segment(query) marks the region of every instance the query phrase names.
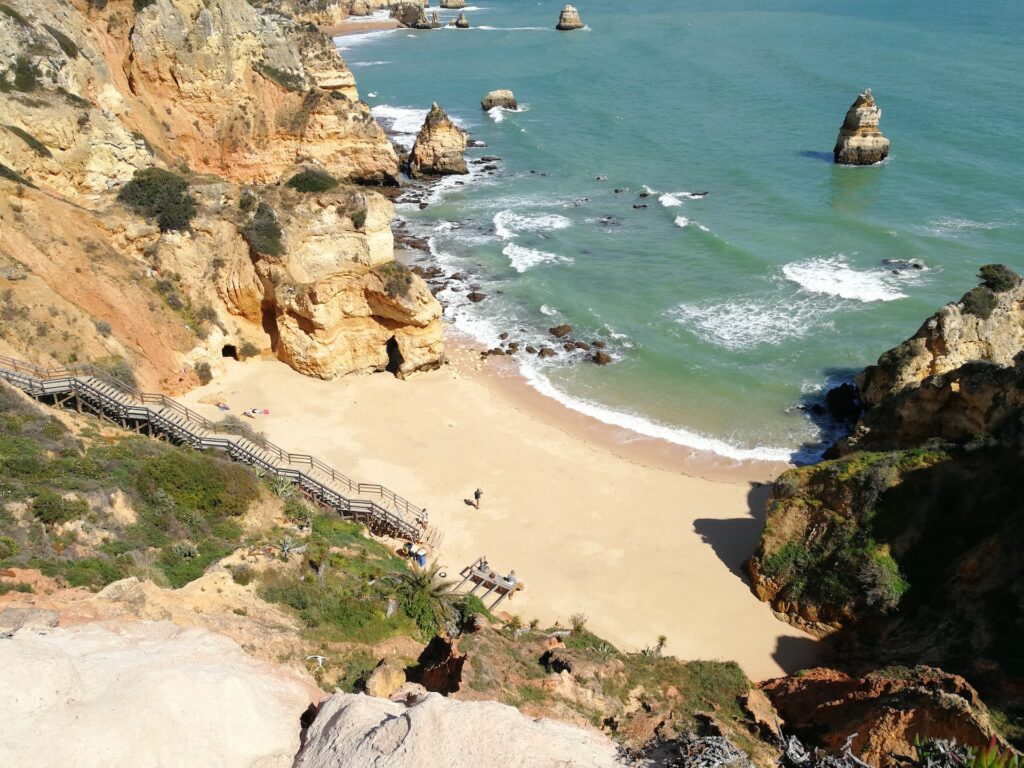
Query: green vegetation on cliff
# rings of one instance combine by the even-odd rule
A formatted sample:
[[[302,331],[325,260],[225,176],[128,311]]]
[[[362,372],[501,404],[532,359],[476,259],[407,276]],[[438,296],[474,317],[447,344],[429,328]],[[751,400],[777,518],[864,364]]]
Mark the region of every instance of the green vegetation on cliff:
[[[61,421],[25,401],[3,384],[0,398],[0,567],[36,567],[49,576],[61,577],[71,585],[97,588],[132,574],[178,588],[201,575],[207,566],[233,550],[242,539],[237,520],[257,497],[260,484],[250,471],[226,460],[141,437],[93,435],[86,441],[75,438]]]
[[[120,191],[117,199],[133,211],[147,218],[155,220],[162,232],[181,230],[187,230],[197,211],[196,202],[189,191],[188,182],[182,177],[172,172],[158,168],[152,167],[136,171],[132,180],[125,184]]]

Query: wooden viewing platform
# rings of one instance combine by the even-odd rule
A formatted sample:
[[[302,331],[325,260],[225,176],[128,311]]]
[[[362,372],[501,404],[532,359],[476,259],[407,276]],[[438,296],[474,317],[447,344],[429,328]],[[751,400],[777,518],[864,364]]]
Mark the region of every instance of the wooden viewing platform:
[[[472,583],[473,587],[466,594],[474,595],[479,588],[486,589],[480,596],[483,602],[493,593],[499,597],[488,607],[492,611],[508,596],[509,600],[514,593],[525,588],[525,584],[514,578],[510,580],[494,571],[487,563],[485,558],[480,558],[473,564],[462,569],[460,575],[464,579],[454,588],[453,592],[457,592],[468,583]]]
[[[42,403],[100,416],[135,432],[199,450],[223,451],[231,459],[293,483],[306,499],[341,516],[361,522],[374,534],[410,540],[436,547],[440,542],[440,531],[426,524],[425,511],[381,485],[356,482],[311,455],[286,452],[244,425],[212,422],[163,394],[144,393],[114,379],[91,364],[62,368],[46,368],[0,355],[0,378]]]

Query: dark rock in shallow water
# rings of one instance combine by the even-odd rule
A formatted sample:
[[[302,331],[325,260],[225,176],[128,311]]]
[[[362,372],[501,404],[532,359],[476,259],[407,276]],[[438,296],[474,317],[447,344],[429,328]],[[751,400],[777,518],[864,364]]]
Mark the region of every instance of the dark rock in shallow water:
[[[537,353],[539,357],[545,358],[549,358],[555,356],[556,354],[555,350],[549,347],[544,346]]]
[[[863,410],[859,395],[859,389],[853,383],[845,383],[828,391],[826,395],[826,402],[829,412],[838,420],[852,424],[859,418]]]
[[[634,204],[633,207],[635,209],[646,209],[649,207],[648,204]]]
[[[599,340],[593,340],[590,345],[595,348],[602,349],[606,347],[606,342]]]
[[[549,328],[549,333],[558,338],[564,337],[572,333],[573,327],[567,324],[563,324],[555,327]]]
[[[467,295],[467,298],[474,303],[478,303],[482,301],[486,298],[486,294],[477,291],[473,291]]]
[[[600,365],[606,365],[612,363],[612,358],[607,352],[599,351],[595,352],[591,359],[595,364]]]

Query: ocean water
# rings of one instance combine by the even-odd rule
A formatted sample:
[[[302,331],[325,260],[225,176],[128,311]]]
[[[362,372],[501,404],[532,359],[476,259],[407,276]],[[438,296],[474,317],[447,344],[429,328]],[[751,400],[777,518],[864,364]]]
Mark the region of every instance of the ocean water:
[[[973,286],[979,265],[1002,261],[1024,272],[1024,45],[1024,5],[1017,0],[858,0],[749,2],[665,0],[578,2],[587,31],[555,33],[561,0],[485,0],[467,10],[472,30],[388,31],[337,40],[376,116],[409,146],[431,101],[437,101],[487,147],[468,154],[500,156],[497,171],[446,181],[433,192],[430,207],[398,206],[410,229],[430,239],[436,260],[450,272],[465,271],[489,298],[477,305],[449,292],[449,315],[457,327],[492,345],[503,330],[524,341],[542,340],[550,326],[569,322],[582,340],[605,339],[616,362],[600,368],[580,356],[520,360],[524,375],[542,392],[609,422],[737,459],[809,459],[828,430],[799,408],[831,383],[842,380],[915,331],[927,315]],[[830,154],[846,109],[864,87],[871,87],[883,111],[882,130],[893,141],[889,161],[870,168],[835,167]],[[497,87],[514,89],[522,110],[482,112],[478,101]],[[893,270],[884,260],[921,260],[926,269]]]

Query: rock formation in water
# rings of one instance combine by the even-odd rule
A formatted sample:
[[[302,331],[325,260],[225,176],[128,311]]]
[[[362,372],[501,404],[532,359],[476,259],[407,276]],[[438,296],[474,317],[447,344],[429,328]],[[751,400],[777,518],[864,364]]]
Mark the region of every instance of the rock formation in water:
[[[470,26],[467,18],[465,13],[461,13],[455,21],[454,19],[453,25],[457,28],[464,29],[468,29]]]
[[[572,5],[568,4],[561,10],[558,22],[555,29],[564,31],[581,29],[585,26],[581,20],[578,10]]]
[[[414,178],[429,176],[469,173],[463,156],[467,145],[467,134],[453,122],[438,104],[434,102],[417,137],[409,156],[409,173]]]
[[[500,107],[506,109],[514,110],[518,109],[518,103],[512,91],[506,89],[490,91],[481,102],[481,106],[483,110],[489,110],[495,107]]]
[[[890,144],[889,140],[879,132],[879,124],[881,117],[881,110],[876,104],[870,89],[866,89],[857,98],[848,111],[838,136],[834,151],[835,163],[849,165],[868,165],[880,162],[888,156]]]
[[[339,693],[325,701],[307,734],[305,743],[296,759],[295,768],[333,768],[341,764],[373,768],[415,768],[426,765],[442,765],[448,768],[480,768],[484,766],[510,765],[519,768],[548,768],[555,765],[567,768],[625,768],[614,743],[601,734],[551,720],[535,720],[524,716],[514,708],[494,702],[457,702],[432,692],[409,706],[377,698]]]
[[[440,7],[444,9],[449,9],[456,10],[465,8],[466,4],[465,0],[440,0]]]

